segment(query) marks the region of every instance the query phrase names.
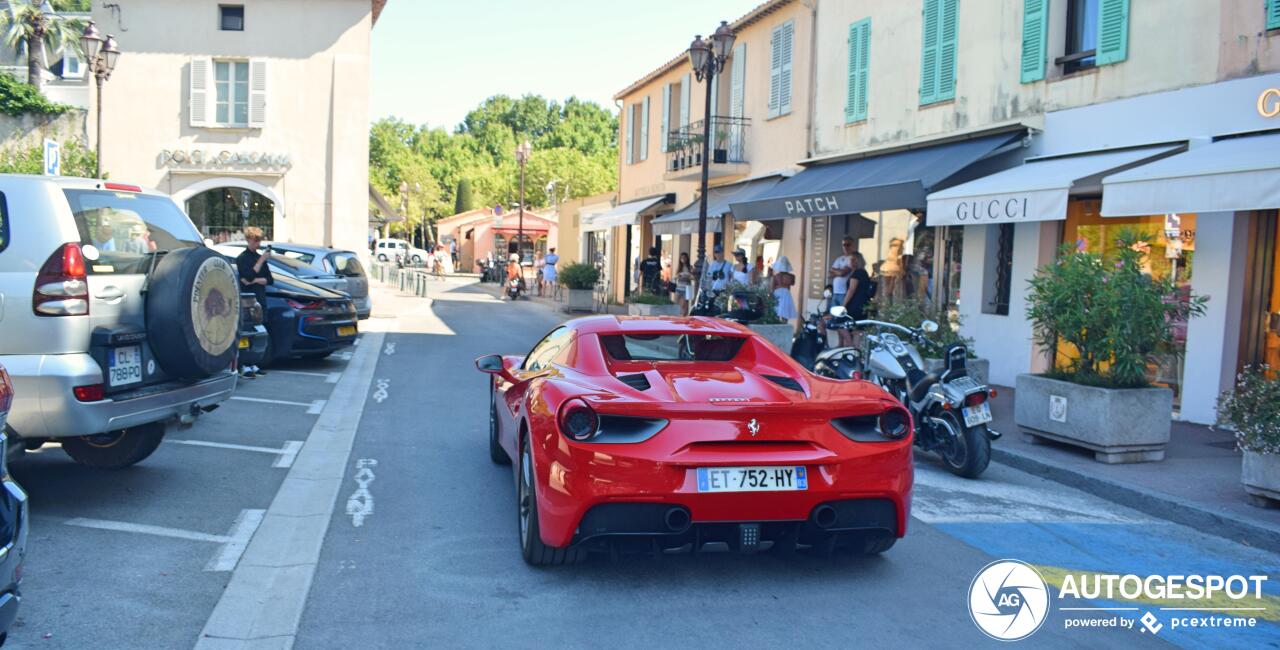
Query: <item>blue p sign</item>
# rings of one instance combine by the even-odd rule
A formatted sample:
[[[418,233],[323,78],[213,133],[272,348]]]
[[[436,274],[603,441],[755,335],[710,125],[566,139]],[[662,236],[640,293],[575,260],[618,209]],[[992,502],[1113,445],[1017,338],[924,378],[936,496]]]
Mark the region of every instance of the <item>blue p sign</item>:
[[[55,176],[59,176],[61,163],[60,158],[60,145],[53,140],[45,139],[43,153],[44,151],[43,161],[44,175]]]

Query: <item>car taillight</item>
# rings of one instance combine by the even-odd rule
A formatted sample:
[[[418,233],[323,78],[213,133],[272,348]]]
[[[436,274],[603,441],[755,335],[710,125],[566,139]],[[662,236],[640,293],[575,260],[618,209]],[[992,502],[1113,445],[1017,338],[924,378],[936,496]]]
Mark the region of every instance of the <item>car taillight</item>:
[[[318,300],[316,301],[302,302],[291,299],[287,299],[286,302],[294,309],[303,311],[320,309],[324,306],[324,302]]]
[[[986,401],[987,397],[987,392],[975,392],[966,396],[964,402],[966,407],[975,407],[980,405]]]
[[[85,402],[93,402],[103,400],[105,395],[103,384],[93,384],[95,385],[78,386],[73,388],[73,394],[78,401]]]
[[[596,413],[590,406],[580,399],[574,399],[567,402],[561,407],[559,415],[559,425],[562,432],[567,436],[576,441],[586,441],[595,435],[599,427],[599,419]]]
[[[33,296],[33,312],[39,316],[70,316],[87,315],[89,311],[89,302],[86,265],[80,246],[74,243],[66,243],[53,252],[41,268],[36,279]]]
[[[6,412],[10,410],[12,404],[14,392],[10,378],[6,370],[0,365],[0,412]]]
[[[881,414],[878,420],[878,428],[881,435],[887,438],[896,440],[904,437],[910,432],[911,426],[910,416],[905,410],[898,408],[890,408]]]

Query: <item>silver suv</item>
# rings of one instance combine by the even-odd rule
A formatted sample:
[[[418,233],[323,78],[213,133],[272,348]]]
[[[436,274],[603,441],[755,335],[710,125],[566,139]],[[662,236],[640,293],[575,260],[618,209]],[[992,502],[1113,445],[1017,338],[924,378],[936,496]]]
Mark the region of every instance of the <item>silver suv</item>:
[[[11,442],[31,449],[56,440],[75,461],[92,467],[121,468],[141,461],[158,448],[168,423],[178,420],[188,424],[229,397],[237,384],[233,367],[238,337],[239,291],[233,268],[223,257],[205,246],[195,226],[167,195],[134,186],[91,179],[0,175],[0,361],[12,376],[16,396],[8,420]]]

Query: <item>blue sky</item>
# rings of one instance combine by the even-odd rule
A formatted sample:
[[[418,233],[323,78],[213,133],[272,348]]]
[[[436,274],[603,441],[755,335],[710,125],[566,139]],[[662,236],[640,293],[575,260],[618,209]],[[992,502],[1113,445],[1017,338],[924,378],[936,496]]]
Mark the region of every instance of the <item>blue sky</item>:
[[[560,101],[573,94],[614,109],[612,95],[685,49],[695,34],[708,34],[723,20],[732,21],[754,8],[761,0],[646,0],[642,3],[608,0],[390,0],[372,34],[372,119],[395,115],[412,123],[453,128],[469,110],[491,95],[537,93]]]

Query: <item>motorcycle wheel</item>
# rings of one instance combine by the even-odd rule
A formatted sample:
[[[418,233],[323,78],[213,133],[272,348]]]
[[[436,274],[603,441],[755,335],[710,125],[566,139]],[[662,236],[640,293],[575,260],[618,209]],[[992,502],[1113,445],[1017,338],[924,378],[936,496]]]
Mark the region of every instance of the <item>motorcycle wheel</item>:
[[[990,461],[990,440],[985,425],[970,427],[964,427],[954,412],[945,410],[940,417],[946,418],[960,435],[938,450],[948,470],[954,474],[966,478],[976,478],[984,472]]]

